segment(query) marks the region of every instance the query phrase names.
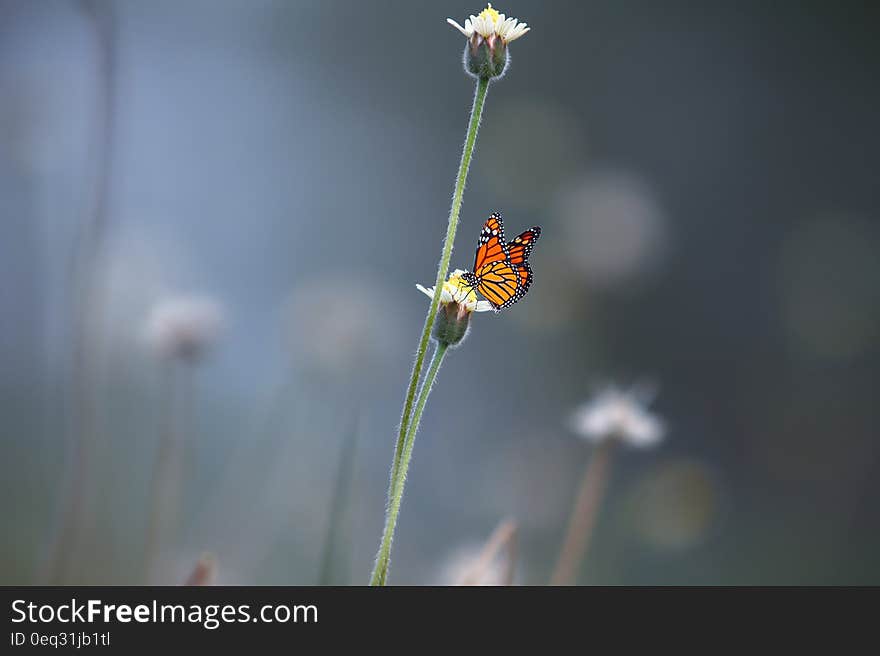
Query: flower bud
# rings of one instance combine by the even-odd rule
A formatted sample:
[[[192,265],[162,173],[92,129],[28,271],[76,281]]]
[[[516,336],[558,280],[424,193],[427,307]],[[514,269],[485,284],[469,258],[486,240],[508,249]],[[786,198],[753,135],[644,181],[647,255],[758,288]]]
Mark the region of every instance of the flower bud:
[[[466,72],[475,77],[489,79],[502,77],[505,72],[508,64],[508,55],[506,43],[495,35],[491,35],[487,38],[483,38],[480,34],[475,33],[465,46],[463,61]]]
[[[466,336],[469,330],[471,312],[464,303],[451,302],[443,303],[439,306],[432,337],[440,344],[453,347],[459,344]]]
[[[520,23],[516,18],[508,17],[488,5],[478,16],[471,15],[462,26],[452,19],[447,19],[448,23],[467,38],[463,59],[465,71],[469,74],[482,79],[500,78],[506,70],[509,63],[508,44],[526,34],[531,29],[524,23]]]

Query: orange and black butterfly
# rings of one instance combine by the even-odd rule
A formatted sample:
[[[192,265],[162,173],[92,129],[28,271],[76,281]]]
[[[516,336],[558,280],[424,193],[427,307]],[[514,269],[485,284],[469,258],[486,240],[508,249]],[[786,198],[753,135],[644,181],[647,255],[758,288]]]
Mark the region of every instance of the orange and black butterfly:
[[[497,213],[493,213],[486,221],[481,231],[476,252],[473,272],[464,273],[462,278],[488,300],[497,311],[514,304],[526,294],[532,282],[533,276],[528,259],[534,244],[541,234],[541,228],[537,226],[522,233],[509,243],[505,241],[502,217]]]

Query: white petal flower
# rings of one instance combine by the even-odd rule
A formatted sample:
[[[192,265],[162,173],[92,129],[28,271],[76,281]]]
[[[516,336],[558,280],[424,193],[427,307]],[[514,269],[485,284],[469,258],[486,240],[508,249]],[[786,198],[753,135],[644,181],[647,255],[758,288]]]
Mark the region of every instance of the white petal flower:
[[[577,409],[572,418],[572,429],[583,438],[596,443],[611,439],[617,439],[636,447],[649,447],[658,443],[662,438],[665,431],[663,423],[658,417],[648,412],[644,406],[644,401],[636,390],[626,392],[611,386],[599,394],[592,400]]]
[[[462,306],[469,312],[478,312],[495,311],[488,301],[477,299],[474,289],[463,281],[461,276],[466,272],[457,268],[444,284],[441,290],[441,304],[457,303]],[[434,287],[427,288],[417,283],[416,288],[430,298],[434,298]]]
[[[493,558],[487,565],[480,562],[484,546],[478,543],[463,545],[455,550],[440,567],[435,584],[443,586],[459,586],[465,584],[471,586],[501,586],[505,584],[505,564],[501,558]]]
[[[516,18],[508,17],[494,9],[490,3],[478,16],[471,15],[465,22],[463,27],[451,18],[447,18],[447,22],[461,32],[466,38],[470,39],[476,34],[487,40],[491,37],[499,37],[505,44],[511,42],[522,36],[530,30],[526,23],[519,23]]]
[[[157,302],[152,309],[145,327],[145,337],[148,343],[159,356],[186,360],[197,360],[212,346],[218,337],[224,321],[224,312],[222,306],[212,298],[193,296],[168,297]]]

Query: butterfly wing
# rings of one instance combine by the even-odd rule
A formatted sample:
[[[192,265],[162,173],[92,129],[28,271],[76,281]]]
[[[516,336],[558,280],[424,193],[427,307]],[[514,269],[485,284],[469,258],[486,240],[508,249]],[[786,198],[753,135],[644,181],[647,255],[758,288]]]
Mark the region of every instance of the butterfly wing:
[[[533,277],[532,270],[528,261],[526,261],[517,268],[520,284],[519,298],[525,295],[532,283]]]
[[[473,270],[477,274],[482,268],[497,262],[506,260],[508,256],[506,243],[504,239],[503,224],[500,214],[492,213],[484,224],[479,237]]]
[[[519,235],[512,241],[507,243],[508,257],[508,261],[514,265],[522,265],[526,263],[534,244],[541,235],[541,230],[540,226],[536,226],[525,231]]]
[[[512,242],[505,242],[502,219],[499,213],[493,213],[486,221],[481,231],[475,257],[474,274],[467,274],[479,293],[489,301],[496,310],[508,307],[524,296],[532,283],[533,275],[528,259],[535,241],[540,237],[541,228],[536,226],[520,234]]]
[[[523,285],[523,279],[520,272],[522,268],[515,266],[504,260],[490,263],[485,265],[476,272],[477,289],[481,295],[487,299],[496,310],[508,307],[520,299],[525,292]],[[528,271],[528,283],[531,283],[531,272]]]

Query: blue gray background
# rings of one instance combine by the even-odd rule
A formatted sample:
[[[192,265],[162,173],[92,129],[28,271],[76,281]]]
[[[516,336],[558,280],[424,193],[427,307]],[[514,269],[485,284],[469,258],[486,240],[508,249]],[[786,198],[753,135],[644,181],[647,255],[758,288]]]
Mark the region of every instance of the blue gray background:
[[[540,223],[545,231],[532,256],[536,282],[523,302],[498,316],[478,315],[468,341],[448,358],[423,420],[399,526],[392,577],[395,583],[449,583],[457,555],[482,542],[501,518],[514,517],[521,526],[519,583],[546,583],[589,447],[567,429],[567,416],[602,381],[654,380],[660,390],[653,408],[668,424],[667,440],[652,451],[620,453],[581,582],[615,584],[880,583],[880,472],[877,397],[880,263],[877,9],[868,3],[650,2],[645,0],[516,2],[497,7],[534,27],[513,46],[509,75],[490,90],[452,262],[467,268],[481,222],[490,211],[503,212],[510,233]],[[102,287],[101,305],[85,310],[100,342],[91,350],[98,450],[91,468],[88,544],[76,557],[76,583],[139,583],[151,465],[163,412],[161,367],[138,339],[152,303],[170,293],[211,294],[226,307],[225,331],[208,358],[196,370],[188,433],[193,449],[181,508],[182,526],[168,547],[180,580],[204,549],[217,553],[220,583],[316,583],[340,453],[350,434],[357,434],[351,493],[334,562],[334,582],[365,583],[380,535],[387,475],[402,397],[427,302],[413,285],[432,282],[473,90],[459,63],[464,39],[444,22],[481,9],[461,2],[122,1],[96,4],[99,16],[112,16],[113,120],[104,243],[90,263]],[[0,6],[0,496],[5,538],[0,549],[0,581],[37,584],[58,519],[69,444],[73,323],[70,271],[98,180],[102,46],[93,16],[77,1],[3,1]]]

